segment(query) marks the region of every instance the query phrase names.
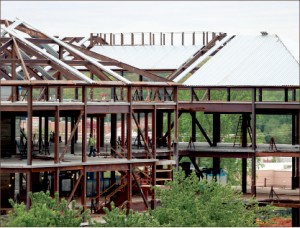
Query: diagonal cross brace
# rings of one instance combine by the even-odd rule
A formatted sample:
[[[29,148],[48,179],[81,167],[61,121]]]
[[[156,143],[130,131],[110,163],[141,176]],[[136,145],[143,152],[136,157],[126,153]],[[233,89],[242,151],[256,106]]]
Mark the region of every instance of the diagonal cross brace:
[[[84,113],[84,111],[81,111],[79,116],[78,117],[77,121],[73,129],[72,130],[71,134],[68,140],[66,146],[65,144],[64,150],[61,155],[59,161],[61,162],[64,158],[65,153],[67,153],[68,149],[69,146],[74,135],[77,128],[82,117]]]
[[[138,128],[138,130],[143,140],[145,148],[152,158],[152,154],[151,154],[148,146],[148,142],[146,142],[146,141],[143,134],[140,126],[134,114],[134,112],[132,112],[132,115],[135,122]]]
[[[205,138],[211,147],[213,145],[211,141],[207,135],[205,131],[199,122],[195,116],[195,122]]]

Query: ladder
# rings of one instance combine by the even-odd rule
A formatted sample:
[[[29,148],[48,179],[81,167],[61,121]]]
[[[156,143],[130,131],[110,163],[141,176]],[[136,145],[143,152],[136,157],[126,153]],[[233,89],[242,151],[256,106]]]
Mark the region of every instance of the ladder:
[[[239,144],[237,145],[241,145],[242,137],[242,130],[243,116],[241,116],[243,115],[239,116],[239,119],[238,124],[236,129],[236,133],[235,135],[233,147],[237,144],[237,140],[239,137]],[[250,117],[246,117],[246,126],[249,137],[252,142],[252,130],[250,122]]]

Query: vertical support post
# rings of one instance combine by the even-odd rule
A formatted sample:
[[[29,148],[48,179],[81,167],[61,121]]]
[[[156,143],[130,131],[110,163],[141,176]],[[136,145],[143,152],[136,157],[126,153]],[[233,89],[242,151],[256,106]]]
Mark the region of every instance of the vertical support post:
[[[171,32],[171,44],[173,47],[174,43],[173,32]]]
[[[32,147],[32,118],[33,114],[32,107],[32,88],[30,85],[28,88],[27,100],[28,104],[27,109],[27,165],[32,165]]]
[[[59,168],[55,168],[54,177],[54,192],[59,192],[59,171],[60,173]]]
[[[129,111],[127,114],[127,159],[130,160],[131,160],[132,154],[131,148],[132,142],[132,90],[131,86],[128,86],[127,99],[130,104]]]
[[[144,47],[144,41],[145,43],[144,38],[144,33],[142,31],[142,44]]]
[[[288,102],[288,88],[284,88],[284,101],[287,102]]]
[[[154,105],[154,107],[152,111],[152,158],[155,158],[156,156],[156,141],[157,138],[156,131],[157,133],[156,128],[156,116],[157,118],[156,114],[157,110],[156,109],[156,105]]]
[[[193,35],[192,40],[193,38],[192,43],[194,46],[195,44],[195,32],[193,32]]]
[[[184,32],[182,32],[182,46],[184,46]]]
[[[86,200],[86,193],[87,179],[86,181],[87,177],[87,174],[85,166],[84,167],[82,171],[84,175],[83,174],[82,181],[82,187],[81,185],[82,189],[81,198],[81,203],[84,211],[85,210],[87,209]]]
[[[38,138],[39,152],[40,153],[41,153],[42,147],[42,118],[43,117],[39,116],[39,125]]]
[[[74,154],[75,152],[75,147],[74,149],[75,145],[74,147],[75,141],[75,135],[74,135],[71,141],[71,154]],[[75,117],[73,116],[71,116],[71,131],[74,129],[75,125]]]
[[[127,210],[131,209],[132,207],[132,164],[128,164],[129,168],[127,172],[127,203],[128,201],[127,206]],[[130,144],[132,143],[127,143]]]
[[[263,92],[262,88],[260,88],[258,89],[259,93],[259,102],[262,102],[263,98]]]
[[[217,146],[217,143],[221,141],[221,137],[220,130],[221,129],[220,124],[221,126],[220,121],[220,114],[218,113],[213,113],[213,146]]]
[[[101,135],[100,130],[100,122],[101,120],[99,116],[97,116],[96,121],[96,141],[97,145],[96,146],[98,154],[100,155],[100,146],[101,148],[100,141],[100,133]]]
[[[32,192],[32,175],[31,171],[27,171],[26,174],[26,209],[29,210],[31,205],[31,202],[29,193]]]
[[[300,208],[292,208],[292,227],[299,227],[300,225]]]
[[[54,133],[55,131],[54,140],[54,164],[59,163],[59,125],[60,119],[59,110],[59,106],[56,106],[55,115],[55,120],[54,118],[55,124],[55,128]]]
[[[177,172],[179,169],[179,163],[178,146],[178,111],[178,87],[174,87],[174,99],[176,103],[176,107],[174,111],[174,144],[173,142],[174,148],[173,146],[174,151],[175,163],[176,164],[175,167]]]
[[[87,94],[86,87],[84,86],[82,86],[82,101],[84,104],[84,114],[82,116],[82,162],[86,162],[86,141],[87,143],[86,134],[86,128],[87,110]],[[85,173],[86,175],[86,172]]]
[[[253,88],[252,91],[252,150],[256,151],[256,111],[255,107],[256,97],[256,88]],[[255,155],[256,154],[252,155],[252,179],[251,192],[253,196],[256,196],[256,157]]]
[[[100,196],[101,190],[100,191],[101,187],[100,177],[100,173],[98,170],[96,173],[96,197],[98,198],[98,202],[100,200]]]
[[[137,144],[138,150],[140,148],[141,140],[141,135],[139,131],[138,130],[137,137]],[[140,124],[140,118],[141,120],[140,116],[140,112],[138,112],[137,115],[137,119],[139,126]]]
[[[242,114],[242,137],[241,141],[242,139],[241,143],[242,147],[247,147],[247,130],[248,126],[247,126],[248,124],[247,123],[250,117],[249,118],[248,114]]]
[[[163,112],[161,111],[157,111],[156,118],[157,116],[156,123],[156,130],[157,142],[157,146],[160,147],[161,147],[163,143],[162,144],[163,131],[162,133],[163,129]]]
[[[196,112],[193,111],[189,114],[191,114],[192,120],[192,142],[195,142],[196,140],[196,120],[195,122],[196,118]]]
[[[44,131],[44,142],[46,147],[49,146],[49,141],[48,134],[49,130],[48,125],[48,116],[45,116],[44,121],[44,128],[45,126]]]
[[[231,92],[230,88],[227,88],[227,101],[230,101],[231,99]]]
[[[215,179],[216,180],[217,180],[217,176],[218,172],[220,169],[220,158],[214,157],[213,160],[213,176]]]
[[[242,158],[242,191],[243,193],[247,193],[247,160],[246,158]]]
[[[156,205],[156,193],[154,188],[152,188],[151,193],[151,209],[155,209]],[[154,163],[153,162],[152,169],[151,177],[152,181],[152,186],[156,186],[156,164]]]
[[[124,150],[125,146],[125,115],[123,112],[121,115],[121,146]]]
[[[168,144],[168,150],[171,150],[171,112],[168,112],[167,114],[167,118],[168,124],[167,122],[168,130],[167,140]],[[171,154],[169,157],[170,160],[171,156]]]
[[[94,126],[92,125],[94,125],[93,121],[94,123],[93,118],[94,117],[90,117],[90,134],[92,134],[95,138],[93,130]]]
[[[105,122],[104,121],[104,117],[101,117],[100,125],[100,129],[101,133],[100,136],[100,146],[103,147],[104,147],[104,132],[105,134],[104,126]]]
[[[19,93],[18,86],[12,86],[12,91],[11,89],[12,97],[12,102],[18,101],[19,99],[19,95],[20,95]],[[15,80],[16,68],[15,62],[13,60],[11,67],[11,74],[12,80]],[[15,50],[14,43],[12,43],[11,48],[11,59],[15,59]]]
[[[145,132],[145,136],[144,137],[147,144],[148,144],[149,141],[148,136],[148,129],[149,131],[148,126],[148,112],[145,112],[144,115],[144,120]],[[146,158],[148,158],[148,154],[147,152]],[[145,144],[145,148],[146,150],[146,146]]]
[[[68,138],[68,116],[66,116],[65,119],[65,146],[67,144]]]
[[[111,140],[110,138],[111,144],[111,155],[115,155],[115,151],[117,146],[117,118],[117,114],[112,113],[111,116]]]

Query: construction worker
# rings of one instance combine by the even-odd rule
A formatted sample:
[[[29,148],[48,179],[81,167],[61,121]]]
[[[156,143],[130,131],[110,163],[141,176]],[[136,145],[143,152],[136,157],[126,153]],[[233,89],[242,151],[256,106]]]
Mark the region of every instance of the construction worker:
[[[89,137],[88,145],[90,148],[90,152],[88,156],[91,157],[92,153],[94,158],[96,156],[94,147],[95,145],[95,140],[92,135],[91,133],[90,135],[90,139]]]

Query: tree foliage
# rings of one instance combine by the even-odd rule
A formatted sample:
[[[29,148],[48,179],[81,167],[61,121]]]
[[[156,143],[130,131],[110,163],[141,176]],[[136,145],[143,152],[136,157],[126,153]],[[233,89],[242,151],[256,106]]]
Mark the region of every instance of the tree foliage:
[[[213,227],[217,226],[221,227],[226,226],[244,226],[257,226],[257,222],[259,217],[267,215],[271,211],[269,207],[259,208],[253,199],[246,204],[242,198],[242,194],[235,191],[229,186],[223,186],[215,182],[207,183],[199,180],[195,174],[186,177],[183,172],[174,173],[174,180],[168,183],[169,189],[162,189],[156,188],[161,205],[155,209],[142,213],[134,212],[130,210],[127,217],[126,210],[120,210],[114,207],[111,211],[106,209],[106,214],[104,218],[106,224],[96,224],[100,226],[121,226],[125,227],[130,226],[145,226],[149,227],[153,226],[174,227],[190,226],[191,227],[205,227],[209,226]]]
[[[30,197],[32,204],[28,212],[24,203],[18,204],[14,203],[12,199],[9,200],[12,206],[13,206],[13,210],[8,214],[8,218],[7,222],[2,225],[9,227],[70,227],[79,226],[81,222],[85,219],[90,221],[89,210],[83,211],[82,206],[78,209],[75,208],[75,201],[71,201],[71,208],[69,208],[65,199],[59,200],[59,196],[57,192],[54,198],[51,197],[49,192],[46,193],[42,192],[37,192],[35,193],[30,193]]]

